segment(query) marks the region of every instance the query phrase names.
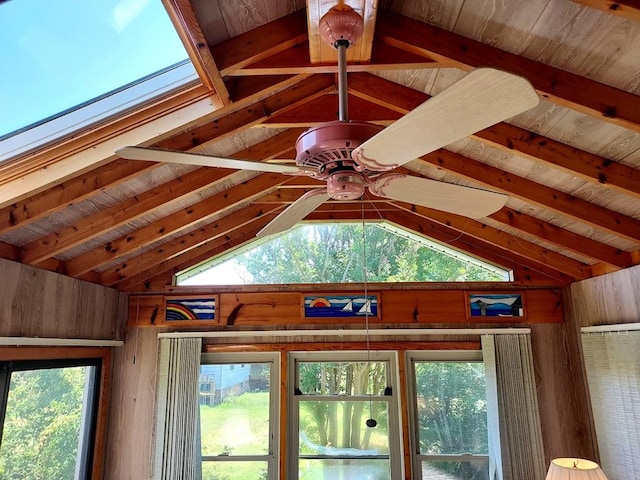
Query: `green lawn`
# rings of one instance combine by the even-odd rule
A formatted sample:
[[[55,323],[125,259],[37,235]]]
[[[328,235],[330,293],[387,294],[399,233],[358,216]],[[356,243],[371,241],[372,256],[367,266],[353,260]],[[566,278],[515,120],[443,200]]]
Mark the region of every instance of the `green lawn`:
[[[213,456],[240,455],[262,455],[268,453],[269,425],[269,392],[257,392],[255,393],[245,393],[236,397],[228,398],[222,403],[213,407],[207,406],[200,406],[201,423],[202,454]],[[248,462],[227,461],[223,462],[203,462],[203,480],[233,480],[237,479],[256,480],[266,478],[266,462]]]

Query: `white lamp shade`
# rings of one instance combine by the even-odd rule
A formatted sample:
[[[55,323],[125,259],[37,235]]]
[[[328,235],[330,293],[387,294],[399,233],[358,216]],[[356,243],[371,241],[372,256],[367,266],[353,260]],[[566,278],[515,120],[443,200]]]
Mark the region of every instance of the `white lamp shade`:
[[[607,478],[597,463],[585,459],[567,458],[557,458],[552,460],[545,480],[607,480]]]

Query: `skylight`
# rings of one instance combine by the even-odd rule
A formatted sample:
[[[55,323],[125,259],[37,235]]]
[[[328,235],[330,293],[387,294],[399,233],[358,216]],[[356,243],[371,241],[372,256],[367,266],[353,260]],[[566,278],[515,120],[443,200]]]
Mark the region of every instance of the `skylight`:
[[[25,0],[11,0],[0,3],[0,58],[4,72],[0,79],[0,160],[21,153],[20,145],[38,146],[37,138],[43,138],[47,141],[128,108],[165,90],[198,79],[187,54],[160,0],[105,0],[98,2],[79,2],[75,0],[60,0],[41,2]],[[61,123],[60,119],[85,108],[84,118],[76,116]],[[8,142],[13,137],[20,137],[18,141]]]
[[[388,282],[420,282],[509,281],[509,271],[459,252],[449,247],[384,222],[366,224],[364,237],[362,233],[362,224],[354,223],[311,224],[301,226],[277,237],[258,240],[244,247],[190,269],[177,276],[178,285],[286,284],[315,283]],[[366,279],[363,273],[362,260],[366,256]]]

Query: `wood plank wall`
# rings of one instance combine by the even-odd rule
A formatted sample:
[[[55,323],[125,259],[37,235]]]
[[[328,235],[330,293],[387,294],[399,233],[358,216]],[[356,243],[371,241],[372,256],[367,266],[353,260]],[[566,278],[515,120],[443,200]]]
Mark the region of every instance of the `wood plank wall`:
[[[543,348],[548,349],[552,344],[553,356],[542,358],[538,365],[543,383],[547,379],[546,370],[556,368],[568,358],[575,359],[561,372],[556,372],[555,378],[561,383],[557,385],[548,385],[538,391],[539,399],[545,395],[549,400],[541,400],[542,404],[548,403],[555,396],[557,405],[555,410],[546,412],[543,422],[543,433],[558,430],[552,437],[550,449],[555,456],[576,456],[600,461],[591,411],[588,389],[584,367],[580,334],[581,327],[599,325],[625,323],[635,323],[640,321],[640,265],[616,272],[574,283],[563,291],[563,298],[565,323],[561,326],[551,326],[562,330],[562,340],[558,337],[548,338]],[[577,427],[572,429],[570,424],[563,422],[564,428],[558,429],[557,418],[573,419]],[[546,324],[533,327],[538,331],[546,329]],[[571,443],[562,440],[558,435],[573,439]],[[539,334],[533,337],[540,339]]]
[[[640,322],[640,265],[608,274],[574,283],[566,289],[565,316],[574,323],[577,328],[596,325]]]
[[[124,346],[115,350],[113,360],[113,380],[109,426],[105,464],[105,479],[122,480],[146,480],[152,478],[154,417],[158,348],[157,331],[153,329],[136,328],[127,330]]]
[[[119,339],[119,325],[123,323],[122,311],[118,306],[126,303],[126,298],[122,295],[122,300],[117,290],[78,280],[58,274],[6,260],[0,258],[0,336],[48,337],[61,338],[106,339]]]
[[[579,339],[579,327],[593,324],[627,322],[637,322],[640,318],[640,303],[639,296],[640,266],[576,283],[563,291],[564,323],[531,323],[533,352],[544,445],[547,461],[560,456],[574,456],[598,460],[596,443],[593,432]],[[107,450],[107,468],[105,478],[130,479],[146,479],[151,477],[151,459],[157,349],[157,328],[134,328],[128,330],[125,347],[116,351],[114,362],[114,386],[109,440]],[[478,339],[473,337],[455,338],[434,338],[433,341]],[[277,342],[283,339],[274,337],[272,341]]]

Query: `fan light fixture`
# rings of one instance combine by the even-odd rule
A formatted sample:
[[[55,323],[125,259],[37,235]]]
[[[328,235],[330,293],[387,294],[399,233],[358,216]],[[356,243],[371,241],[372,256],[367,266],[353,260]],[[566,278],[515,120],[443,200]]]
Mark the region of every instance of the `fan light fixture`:
[[[549,469],[545,480],[608,480],[606,476],[598,464],[590,460],[571,458],[558,458],[551,461]]]

